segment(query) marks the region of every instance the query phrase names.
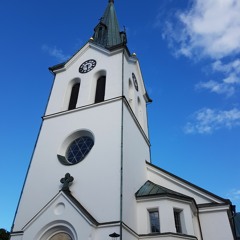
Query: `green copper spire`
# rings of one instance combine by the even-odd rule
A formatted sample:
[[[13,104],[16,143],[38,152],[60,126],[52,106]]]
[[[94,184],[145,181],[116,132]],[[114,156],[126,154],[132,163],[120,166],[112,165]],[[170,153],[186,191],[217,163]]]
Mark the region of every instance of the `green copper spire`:
[[[126,33],[124,32],[120,32],[118,22],[114,5],[114,0],[109,0],[109,2],[104,14],[97,26],[96,26],[94,30],[93,41],[100,45],[101,45],[107,48],[111,48],[120,45],[125,45],[127,41],[126,38]]]

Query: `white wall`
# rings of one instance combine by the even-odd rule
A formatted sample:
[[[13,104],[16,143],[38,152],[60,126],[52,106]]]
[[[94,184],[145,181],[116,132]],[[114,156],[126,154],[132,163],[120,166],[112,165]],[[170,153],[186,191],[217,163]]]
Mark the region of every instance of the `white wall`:
[[[203,211],[205,212],[200,212],[199,216],[201,224],[203,239],[212,240],[233,240],[233,237],[228,217],[226,211]]]
[[[61,187],[60,179],[68,172],[74,177],[74,181],[70,189],[72,193],[95,218],[100,222],[114,221],[119,220],[120,178],[120,148],[121,126],[120,122],[121,118],[121,101],[116,101],[111,103],[76,111],[68,114],[54,117],[44,120],[40,135],[36,147],[21,200],[15,224],[14,230],[19,230],[58,192]],[[66,166],[61,164],[57,158],[57,154],[63,142],[66,138],[77,130],[87,129],[93,133],[96,142],[90,152],[82,162],[72,166]]]
[[[148,144],[141,133],[139,127],[132,117],[125,104],[123,114],[124,118],[123,133],[123,221],[131,228],[136,231],[137,229],[137,214],[135,194],[144,183],[146,182],[147,178],[145,165],[145,161],[150,161],[150,155],[149,148]]]
[[[144,98],[144,96],[146,93],[146,89],[145,89],[141,72],[137,59],[131,57],[131,58],[124,56],[124,67],[123,65],[124,71],[124,94],[127,100],[132,99],[131,103],[129,102],[135,115],[139,122],[146,135],[147,137],[148,135],[148,130],[147,115],[146,102]],[[136,77],[138,84],[138,91],[135,89],[134,84],[132,77],[132,73],[134,73]],[[129,87],[129,79],[130,79],[133,85],[133,89],[132,93]]]

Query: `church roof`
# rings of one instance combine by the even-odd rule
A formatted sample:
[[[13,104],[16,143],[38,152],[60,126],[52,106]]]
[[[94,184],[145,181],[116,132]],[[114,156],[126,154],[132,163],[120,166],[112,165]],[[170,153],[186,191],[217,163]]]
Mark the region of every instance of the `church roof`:
[[[221,201],[223,202],[221,203],[232,205],[231,201],[228,199],[223,198],[217,195],[215,195],[215,194],[192,183],[171,173],[151,163],[146,161],[146,164],[166,174],[174,178],[179,181],[184,183],[200,191]],[[213,202],[211,203],[216,203],[214,202]]]
[[[174,191],[159,185],[152,182],[148,180],[135,194],[136,198],[151,197],[157,196],[160,197],[168,196],[169,197],[179,198],[187,200],[194,201],[194,199],[190,197],[180,193]]]
[[[109,0],[108,6],[107,7],[104,13],[103,17],[100,18],[99,22],[95,28],[94,30],[93,41],[94,42],[102,46],[107,48],[111,48],[120,45],[125,45],[127,41],[126,38],[126,33],[124,32],[120,32],[116,13],[114,5],[114,0]]]

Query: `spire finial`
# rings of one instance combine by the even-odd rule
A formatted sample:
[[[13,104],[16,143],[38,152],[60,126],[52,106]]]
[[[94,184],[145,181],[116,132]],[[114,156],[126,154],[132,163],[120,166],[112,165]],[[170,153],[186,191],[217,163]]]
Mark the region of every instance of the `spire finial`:
[[[112,3],[110,2],[114,3],[114,0],[109,0],[109,3]]]

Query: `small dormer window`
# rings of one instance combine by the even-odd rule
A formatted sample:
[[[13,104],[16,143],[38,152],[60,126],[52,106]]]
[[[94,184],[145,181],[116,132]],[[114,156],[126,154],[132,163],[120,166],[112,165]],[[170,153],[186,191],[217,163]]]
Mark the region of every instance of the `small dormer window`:
[[[101,19],[100,22],[94,30],[94,41],[100,44],[105,44],[106,40],[106,35],[105,37],[106,33],[107,27],[104,23],[101,22]]]
[[[103,27],[101,25],[98,30],[98,37],[100,37],[101,38],[103,34]]]

